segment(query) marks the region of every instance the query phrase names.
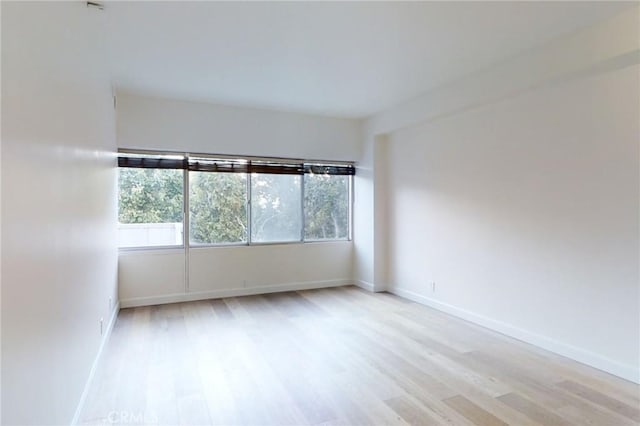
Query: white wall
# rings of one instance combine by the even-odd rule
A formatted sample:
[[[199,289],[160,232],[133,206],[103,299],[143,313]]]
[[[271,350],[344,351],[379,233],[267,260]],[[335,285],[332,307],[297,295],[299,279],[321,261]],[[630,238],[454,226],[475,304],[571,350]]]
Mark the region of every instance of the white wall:
[[[118,267],[119,296],[121,300],[121,306],[124,307],[149,304],[153,304],[153,299],[148,303],[134,303],[141,300],[145,301],[151,298],[163,296],[180,294],[186,292],[185,281],[185,256],[184,249],[160,249],[162,250],[121,251],[119,256]]]
[[[309,159],[354,161],[359,158],[362,140],[361,132],[362,122],[357,120],[257,109],[136,96],[124,93],[117,93],[117,132],[118,146],[124,148],[154,149],[175,151],[182,150],[187,152],[263,156]]]
[[[369,153],[373,188],[366,202],[377,206],[382,197],[387,209],[373,211],[366,217],[376,237],[360,251],[360,242],[356,237],[356,272],[371,276],[392,291],[634,381],[640,381],[640,348],[639,203],[640,67],[639,10],[637,6],[613,18],[502,63],[492,69],[437,90],[369,119],[363,152]],[[375,154],[386,153],[387,161],[381,165]],[[385,185],[378,182],[387,175]]]
[[[359,286],[373,291],[375,287],[374,282],[374,210],[374,143],[369,143],[364,146],[365,150],[357,163],[354,181],[353,241],[354,245],[354,279]]]
[[[639,121],[640,65],[528,94],[528,95],[433,122],[391,133],[389,145],[389,209],[389,281],[393,291],[426,301],[524,337],[629,378],[638,379],[640,354],[639,257]],[[431,282],[436,281],[436,291],[432,293]]]
[[[359,158],[362,141],[360,120],[342,119],[318,116],[143,97],[120,93],[117,99],[117,131],[119,148],[130,148],[224,154],[285,157],[308,159],[354,161]],[[187,259],[183,250],[159,250],[121,251],[119,258],[119,286],[122,305],[129,306],[255,293],[349,284],[353,282],[353,243],[348,241],[341,242],[199,248],[190,250]],[[185,262],[188,262],[188,274],[185,276]]]
[[[69,424],[74,416],[101,342],[100,317],[107,324],[113,313],[108,303],[117,301],[115,219],[115,126],[110,87],[100,55],[102,17],[80,2],[48,3],[2,2],[2,344],[2,424]]]
[[[121,251],[119,261],[119,278],[121,302],[123,307],[241,295],[352,284],[352,242],[328,242],[321,243],[268,245],[258,246],[240,246],[193,248],[189,250],[189,276],[188,289],[185,288],[185,256],[183,250],[178,249],[139,251]]]
[[[388,139],[386,134],[368,135],[364,148],[363,155],[357,165],[356,183],[354,189],[354,269],[355,283],[360,286],[371,291],[385,291],[387,284],[386,270],[387,266],[387,248],[385,243],[388,231],[386,219],[387,215],[387,202],[386,198],[387,178],[387,172],[386,168],[387,156],[386,146]]]
[[[420,95],[409,101],[370,117],[365,122],[363,133],[364,140],[358,165],[355,192],[355,221],[354,240],[355,278],[361,285],[381,291],[385,285],[385,278],[374,272],[375,266],[384,263],[386,218],[384,209],[377,208],[386,197],[386,187],[382,182],[379,168],[384,168],[384,158],[380,158],[378,145],[384,144],[385,134],[409,126],[459,114],[486,104],[508,99],[535,90],[564,84],[572,80],[611,71],[640,62],[639,29],[640,7],[630,3],[628,9],[610,19],[558,38],[503,61],[478,73],[472,74]]]
[[[640,52],[638,43],[639,35],[640,8],[630,2],[628,8],[612,18],[558,38],[495,64],[481,72],[472,74],[432,90],[396,107],[379,113],[369,118],[366,124],[368,136],[389,132],[410,125],[462,112],[482,105],[489,102],[494,102],[545,86],[569,81],[574,78],[595,74],[635,63],[639,60]]]

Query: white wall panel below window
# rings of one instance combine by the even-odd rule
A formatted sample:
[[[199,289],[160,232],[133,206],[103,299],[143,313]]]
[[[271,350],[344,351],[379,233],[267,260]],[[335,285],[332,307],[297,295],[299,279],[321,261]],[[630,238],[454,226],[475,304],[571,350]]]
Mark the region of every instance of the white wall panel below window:
[[[119,295],[121,300],[126,300],[143,297],[167,295],[183,293],[185,289],[185,258],[184,249],[178,249],[160,250],[120,251],[118,269]]]
[[[123,307],[232,296],[352,284],[352,267],[353,245],[351,241],[337,241],[305,244],[283,244],[248,246],[227,246],[191,248],[189,256],[189,292],[184,292],[184,254],[182,250],[157,250],[121,251],[119,262],[119,279],[121,303]]]
[[[351,242],[332,242],[330,243],[295,244],[252,246],[218,247],[195,249],[190,250],[190,292],[272,286],[318,282],[343,282],[351,278],[351,256],[352,246]]]

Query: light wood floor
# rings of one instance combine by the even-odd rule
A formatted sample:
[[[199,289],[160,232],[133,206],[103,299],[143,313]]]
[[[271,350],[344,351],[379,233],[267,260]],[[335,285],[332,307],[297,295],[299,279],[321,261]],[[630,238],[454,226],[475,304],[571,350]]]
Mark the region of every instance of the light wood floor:
[[[337,288],[194,302],[122,310],[98,370],[81,419],[82,424],[124,424],[218,425],[381,425],[392,424],[437,425],[587,425],[620,426],[640,424],[639,387],[621,379],[390,294],[372,294],[354,287]]]

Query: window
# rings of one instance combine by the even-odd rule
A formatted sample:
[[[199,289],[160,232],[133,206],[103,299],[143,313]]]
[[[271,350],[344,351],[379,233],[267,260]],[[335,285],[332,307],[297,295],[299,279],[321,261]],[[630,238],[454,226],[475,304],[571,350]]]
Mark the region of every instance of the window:
[[[304,219],[305,225],[304,236],[305,240],[326,240],[349,239],[350,209],[350,176],[308,173],[304,178]]]
[[[247,242],[248,235],[247,204],[247,173],[226,173],[190,171],[189,176],[190,243],[195,245],[202,244],[218,244],[241,243]]]
[[[183,174],[182,170],[170,168],[131,167],[121,165],[128,162],[121,159],[119,171],[119,219],[118,234],[120,247],[171,246],[178,246],[183,244]],[[149,156],[142,159],[149,165],[161,166],[162,161],[171,162],[172,158],[154,157]]]
[[[301,207],[301,181],[302,175],[274,174],[262,174],[256,173],[251,175],[251,219],[252,223],[251,234],[252,242],[289,242],[302,240],[301,227],[302,220]]]
[[[119,155],[119,231],[120,247],[180,246],[185,242],[183,213],[188,205],[188,243],[192,246],[235,244],[257,244],[314,241],[345,240],[350,238],[352,177],[355,171],[352,164],[304,163],[300,161],[274,159],[232,158],[225,157],[131,153],[122,151]],[[185,194],[185,181],[189,186]]]

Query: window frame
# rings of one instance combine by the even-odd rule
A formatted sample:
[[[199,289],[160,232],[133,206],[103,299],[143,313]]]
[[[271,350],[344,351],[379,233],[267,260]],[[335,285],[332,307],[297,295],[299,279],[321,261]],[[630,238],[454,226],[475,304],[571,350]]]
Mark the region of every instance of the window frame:
[[[181,169],[183,179],[182,190],[182,239],[181,244],[169,245],[158,245],[136,246],[121,247],[118,245],[119,251],[137,251],[160,250],[168,250],[175,249],[181,251],[188,247],[185,228],[188,226],[188,219],[185,214],[185,208],[188,208],[188,201],[185,192],[185,186],[189,180],[185,180],[186,170]],[[175,155],[175,153],[157,152],[146,152],[143,154],[154,155]],[[119,173],[117,179],[118,184],[117,191],[117,196],[119,200],[120,189],[119,182],[120,184]],[[120,151],[119,149],[118,154],[123,153],[132,153],[128,151]],[[118,166],[118,173],[121,168],[126,168]],[[149,168],[152,169],[162,169],[160,168]],[[135,154],[140,154],[140,152],[135,152]],[[118,213],[119,211],[119,201],[118,203]],[[119,233],[118,228],[117,231]]]
[[[252,179],[255,172],[247,171],[245,178],[247,187],[245,204],[247,219],[247,242],[211,243],[191,243],[190,227],[190,172],[199,170],[189,170],[188,166],[182,168],[183,180],[182,196],[183,200],[183,232],[182,245],[118,247],[119,251],[185,250],[214,248],[303,244],[317,244],[353,241],[354,216],[353,212],[354,204],[354,185],[355,163],[350,161],[318,160],[304,160],[291,158],[269,157],[200,153],[189,153],[178,151],[165,151],[126,149],[118,149],[117,154],[118,159],[122,155],[182,156],[186,165],[190,158],[207,158],[223,160],[243,160],[249,162],[265,162],[285,164],[299,164],[303,169],[310,165],[324,165],[350,168],[352,172],[344,175],[348,176],[348,230],[346,238],[324,239],[305,239],[305,191],[304,193],[306,171],[300,172],[300,207],[301,223],[299,239],[290,241],[274,241],[256,242],[252,240]],[[224,173],[221,171],[202,171],[213,173]],[[273,173],[279,175],[285,175],[288,173]],[[118,197],[120,189],[118,184]]]
[[[352,241],[353,221],[353,195],[352,191],[353,181],[353,175],[348,175],[347,184],[347,222],[348,224],[347,237],[343,238],[323,239],[308,239],[304,238],[305,234],[306,224],[305,220],[304,197],[304,188],[302,195],[303,196],[302,203],[303,204],[302,209],[303,218],[302,229],[302,234],[303,242],[308,243],[318,243],[331,242],[348,241]],[[304,179],[302,183],[304,187]]]
[[[245,209],[247,217],[247,241],[241,242],[204,243],[192,243],[190,229],[189,230],[189,235],[186,236],[184,243],[190,248],[198,248],[221,247],[237,247],[250,245],[251,236],[250,234],[251,230],[250,205],[250,184],[249,173],[246,173],[245,185],[248,185],[246,192],[247,197],[245,200]],[[184,170],[185,174],[189,177],[190,170]],[[190,206],[187,204],[187,210],[190,216]],[[188,178],[188,181],[190,185],[190,179]],[[208,172],[211,173],[218,173],[216,172]]]
[[[304,175],[305,174],[301,175],[300,187],[301,195],[300,210],[301,218],[300,216],[301,230],[298,240],[267,241],[253,241],[250,234],[249,236],[247,245],[251,246],[270,245],[278,245],[297,244],[304,243],[304,212],[303,208],[304,198],[304,194],[303,190],[304,184]],[[251,199],[252,193],[249,194],[249,213],[251,216],[253,205]],[[248,175],[248,183],[251,188],[253,188],[252,182],[253,172]],[[250,215],[249,221],[253,222]]]

